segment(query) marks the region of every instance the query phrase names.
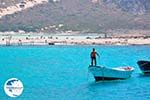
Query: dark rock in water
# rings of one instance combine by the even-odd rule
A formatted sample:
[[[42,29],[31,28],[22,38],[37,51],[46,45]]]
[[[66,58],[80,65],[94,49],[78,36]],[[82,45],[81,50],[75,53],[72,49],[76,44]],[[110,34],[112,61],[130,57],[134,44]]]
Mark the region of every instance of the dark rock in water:
[[[55,45],[55,43],[48,43],[48,45]]]

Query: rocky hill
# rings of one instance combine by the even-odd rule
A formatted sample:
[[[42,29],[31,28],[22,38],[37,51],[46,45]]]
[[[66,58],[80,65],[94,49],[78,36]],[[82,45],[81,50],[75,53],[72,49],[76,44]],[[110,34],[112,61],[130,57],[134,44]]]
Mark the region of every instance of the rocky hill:
[[[30,31],[45,32],[49,32],[64,31],[69,30],[87,32],[98,32],[110,30],[126,29],[127,30],[135,29],[148,30],[150,29],[150,0],[49,0],[49,2],[34,6],[34,7],[26,9],[21,10],[23,11],[15,12],[15,13],[4,16],[0,19],[0,31],[14,31],[23,30],[28,32]]]
[[[142,14],[149,13],[150,11],[150,0],[103,0],[103,2],[109,6],[114,6],[121,9],[123,11],[129,12],[136,15],[138,14]]]
[[[0,0],[0,8],[4,8],[15,5],[16,4],[21,2],[23,0]]]

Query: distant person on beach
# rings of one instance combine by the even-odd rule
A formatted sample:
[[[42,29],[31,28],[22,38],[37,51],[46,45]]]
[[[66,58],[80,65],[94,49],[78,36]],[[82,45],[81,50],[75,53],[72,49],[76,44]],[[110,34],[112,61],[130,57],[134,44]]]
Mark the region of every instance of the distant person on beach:
[[[95,65],[95,67],[97,63],[96,60],[96,56],[100,57],[98,53],[96,51],[94,47],[90,55],[91,57],[91,66]]]

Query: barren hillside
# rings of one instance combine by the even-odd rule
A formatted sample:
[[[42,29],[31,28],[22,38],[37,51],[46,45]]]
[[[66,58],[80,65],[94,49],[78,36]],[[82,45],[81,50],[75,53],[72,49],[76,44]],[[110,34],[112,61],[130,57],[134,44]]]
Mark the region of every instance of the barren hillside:
[[[136,11],[135,9],[136,15],[134,12],[126,10],[125,8],[129,8],[133,6],[137,7],[137,5],[135,6],[134,4],[139,4],[139,7],[141,7],[142,3],[134,1],[132,5],[128,6],[124,6],[130,4],[124,1],[126,0],[118,0],[118,2],[115,0],[62,0],[49,0],[49,2],[43,4],[37,5],[31,8],[25,9],[16,13],[8,15],[5,16],[0,19],[0,31],[16,31],[20,30],[29,31],[40,31],[49,32],[62,31],[69,30],[93,32],[99,32],[108,30],[127,29],[127,30],[134,29],[149,30],[150,28],[150,21],[149,6],[142,6],[144,7],[148,7],[144,9],[146,10],[141,10],[142,8],[137,8]],[[137,12],[138,10],[139,12],[144,11],[142,14]],[[145,4],[150,3],[147,1],[146,3],[142,2]]]

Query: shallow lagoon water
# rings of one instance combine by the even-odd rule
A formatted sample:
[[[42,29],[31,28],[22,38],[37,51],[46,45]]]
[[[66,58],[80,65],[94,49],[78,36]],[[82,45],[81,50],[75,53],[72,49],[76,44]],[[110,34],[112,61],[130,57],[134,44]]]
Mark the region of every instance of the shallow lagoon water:
[[[49,100],[105,100],[121,100],[119,99],[126,100],[150,100],[150,76],[146,76],[142,75],[140,70],[136,62],[141,59],[150,60],[150,46],[19,46],[8,46],[10,47],[1,46],[0,49],[0,100]],[[89,54],[93,47],[99,52],[100,56],[98,59],[98,65],[100,65],[112,68],[112,67],[125,66],[131,66],[135,68],[131,78],[124,80],[108,81],[95,83],[92,75],[88,71],[88,67],[90,63],[90,58]],[[3,89],[4,84],[6,80],[13,77],[17,78],[22,81],[24,86],[24,90],[22,95],[16,98],[11,98],[6,95]]]

